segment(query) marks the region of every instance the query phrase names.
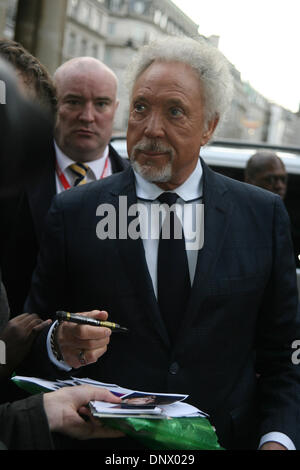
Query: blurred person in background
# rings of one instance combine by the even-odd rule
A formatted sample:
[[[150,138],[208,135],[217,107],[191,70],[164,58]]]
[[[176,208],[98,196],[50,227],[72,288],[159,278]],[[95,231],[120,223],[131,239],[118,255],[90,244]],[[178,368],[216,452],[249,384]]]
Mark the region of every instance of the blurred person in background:
[[[283,162],[277,155],[276,153],[266,150],[256,152],[248,161],[245,171],[245,182],[265,189],[277,194],[283,199],[286,197],[287,187],[288,176]]]
[[[31,54],[18,42],[7,39],[0,39],[0,57],[8,61],[13,66],[16,71],[20,91],[26,98],[32,101],[36,101],[44,110],[54,116],[56,109],[56,96],[54,84],[48,71],[44,65],[35,57]]]
[[[288,175],[284,163],[275,152],[268,150],[260,150],[251,156],[247,163],[245,171],[245,182],[265,189],[279,195],[286,202],[286,198],[288,187]],[[300,268],[300,235],[299,224],[295,223],[298,219],[296,215],[298,208],[287,204],[287,209],[290,214],[294,213],[294,215],[291,219],[291,233],[295,256],[295,260],[297,268]]]
[[[23,182],[29,175],[33,173],[44,157],[44,144],[51,135],[51,124],[36,104],[32,104],[20,93],[17,75],[14,68],[6,61],[0,58],[0,79],[3,85],[5,104],[0,104],[0,200],[1,222],[1,248],[0,281],[2,266],[9,267],[9,261],[13,261],[13,257],[6,257],[8,242],[12,234],[12,228],[16,221],[18,200],[22,192]],[[0,366],[0,401],[8,401],[25,396],[10,380],[11,375],[20,362],[25,360],[38,330],[49,324],[48,320],[44,322],[35,314],[21,314],[23,310],[16,312],[16,318],[11,318],[9,305],[6,294],[4,283],[0,284],[0,339],[6,343],[6,364]],[[15,284],[13,277],[13,272],[10,286],[11,290],[11,298],[14,299],[14,285],[18,288],[18,273],[23,269],[21,257],[20,265],[15,267]]]
[[[2,193],[5,190],[5,203],[0,205],[2,223],[0,233],[0,263],[2,270],[2,275],[6,288],[12,316],[15,316],[23,312],[23,307],[31,277],[36,261],[38,249],[38,240],[35,234],[40,224],[37,218],[43,204],[45,213],[51,200],[43,202],[43,194],[34,193],[35,183],[39,178],[44,167],[49,165],[53,139],[53,128],[56,109],[56,96],[55,87],[50,75],[45,66],[19,43],[8,39],[0,39],[0,57],[11,65],[14,75],[15,84],[21,96],[28,104],[26,116],[23,116],[23,109],[13,109],[14,105],[10,103],[6,110],[9,115],[12,135],[5,147],[2,148],[3,158],[2,163],[7,166],[3,175],[11,182],[18,176],[18,180],[15,185],[3,185]]]

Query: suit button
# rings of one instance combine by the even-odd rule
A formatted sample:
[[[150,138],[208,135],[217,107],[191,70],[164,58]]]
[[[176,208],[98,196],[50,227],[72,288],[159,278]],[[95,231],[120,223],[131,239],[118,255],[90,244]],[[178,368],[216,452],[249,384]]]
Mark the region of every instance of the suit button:
[[[179,369],[179,364],[177,362],[173,362],[170,367],[169,370],[170,374],[175,375],[178,373]]]

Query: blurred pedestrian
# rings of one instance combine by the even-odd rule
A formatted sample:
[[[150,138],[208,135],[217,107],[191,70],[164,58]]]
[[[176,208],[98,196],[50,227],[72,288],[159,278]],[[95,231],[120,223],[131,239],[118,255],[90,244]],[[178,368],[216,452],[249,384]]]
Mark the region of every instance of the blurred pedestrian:
[[[6,242],[11,238],[11,228],[15,222],[17,202],[14,207],[23,184],[23,180],[35,168],[35,159],[41,159],[42,144],[49,132],[49,123],[42,112],[19,93],[18,80],[14,68],[6,61],[0,58],[0,79],[4,85],[6,104],[0,106],[0,196],[1,226],[1,238],[0,247],[1,251],[0,276],[4,258],[8,264],[11,257],[5,257],[7,246]],[[25,360],[38,331],[48,324],[48,320],[44,322],[35,314],[28,314],[18,315],[14,318],[10,318],[10,310],[5,288],[1,281],[0,288],[0,338],[6,345],[6,363],[0,366],[0,401],[10,401],[25,395],[10,381],[10,377],[19,363]],[[10,286],[12,299],[14,285],[17,285],[18,273],[23,267],[17,267],[12,275]]]
[[[13,66],[17,73],[19,88],[24,96],[31,101],[36,101],[46,112],[50,113],[54,116],[56,108],[56,97],[55,88],[50,74],[44,65],[18,42],[7,39],[0,39],[0,56],[9,62]]]
[[[248,161],[245,171],[245,182],[265,189],[279,195],[283,199],[286,197],[287,187],[288,176],[284,164],[277,154],[271,151],[265,150],[257,151]]]

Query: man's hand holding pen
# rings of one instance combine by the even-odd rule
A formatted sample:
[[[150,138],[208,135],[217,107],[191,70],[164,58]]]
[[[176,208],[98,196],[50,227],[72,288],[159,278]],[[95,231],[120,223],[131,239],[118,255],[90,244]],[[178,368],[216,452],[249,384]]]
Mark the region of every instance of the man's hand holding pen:
[[[106,327],[98,327],[73,323],[68,321],[63,321],[58,327],[56,335],[56,343],[59,349],[63,359],[71,368],[78,368],[88,364],[96,362],[106,351],[110,341],[111,329]],[[94,310],[93,311],[80,313],[80,315],[104,321],[108,319],[108,313],[104,311]]]

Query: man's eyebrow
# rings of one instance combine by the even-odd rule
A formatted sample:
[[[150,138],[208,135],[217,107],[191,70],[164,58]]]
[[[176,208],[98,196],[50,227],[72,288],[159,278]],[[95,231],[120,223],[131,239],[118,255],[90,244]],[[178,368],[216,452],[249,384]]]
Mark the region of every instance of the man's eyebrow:
[[[132,102],[140,101],[144,101],[144,102],[148,101],[146,97],[142,94],[138,94],[140,95],[137,95],[132,98]]]
[[[166,102],[169,105],[182,106],[180,107],[184,106],[184,101],[182,99],[178,98],[169,98],[171,99],[167,99]]]
[[[75,99],[86,100],[86,98],[80,94],[73,93],[69,93],[62,97],[64,98],[61,98],[65,100],[68,99]],[[93,101],[104,101],[111,102],[113,101],[111,97],[105,96],[101,96],[93,98]]]
[[[114,100],[111,97],[107,96],[99,96],[95,98],[94,97],[93,101],[104,101],[111,102]]]
[[[164,102],[168,105],[172,105],[179,106],[183,107],[185,105],[184,100],[183,100],[180,98],[169,98]],[[132,99],[132,103],[134,103],[138,101],[147,103],[148,102],[148,98],[144,95],[142,94],[141,94],[134,96]]]
[[[64,100],[69,99],[83,99],[83,97],[79,94],[71,93],[69,93],[65,95],[61,98]]]

